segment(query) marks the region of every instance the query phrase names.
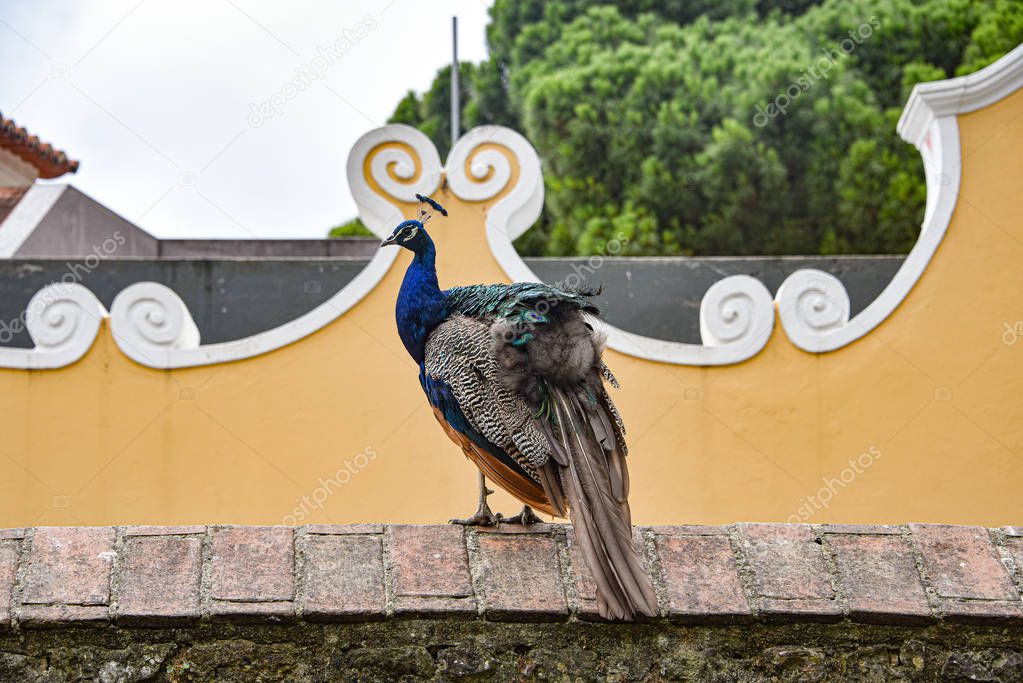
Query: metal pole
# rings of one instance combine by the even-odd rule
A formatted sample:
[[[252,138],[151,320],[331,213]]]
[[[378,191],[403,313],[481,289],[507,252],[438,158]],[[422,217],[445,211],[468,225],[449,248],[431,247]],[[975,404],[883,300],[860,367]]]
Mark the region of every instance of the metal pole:
[[[452,148],[455,144],[460,136],[460,99],[459,68],[457,44],[458,26],[457,17],[452,16],[452,38],[453,56],[451,78],[451,132]]]

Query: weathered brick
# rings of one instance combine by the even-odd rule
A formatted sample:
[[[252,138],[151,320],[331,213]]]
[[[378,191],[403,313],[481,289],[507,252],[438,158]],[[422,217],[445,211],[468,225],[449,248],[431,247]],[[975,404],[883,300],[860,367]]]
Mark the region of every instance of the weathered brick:
[[[1002,527],[1002,531],[1008,536],[1013,537],[1023,537],[1023,526],[1006,526]]]
[[[295,603],[291,601],[257,602],[213,601],[211,607],[211,617],[216,621],[229,621],[243,623],[278,623],[291,621],[296,618]]]
[[[393,590],[395,598],[395,612],[401,614],[437,615],[448,614],[474,614],[476,610],[463,529],[455,525],[398,525],[390,527],[391,541],[391,557],[393,568]]]
[[[541,522],[527,525],[504,523],[495,526],[483,527],[484,526],[475,527],[475,531],[479,534],[488,534],[511,535],[523,534],[532,535],[549,534],[560,528],[560,525],[551,523]]]
[[[648,527],[656,536],[691,536],[708,535],[712,536],[727,535],[728,531],[728,527],[715,525],[663,525]]]
[[[307,534],[323,535],[378,534],[383,533],[383,524],[377,523],[359,523],[355,524],[339,525],[317,524],[311,524],[304,527]]]
[[[828,524],[823,526],[823,532],[826,534],[839,534],[848,535],[852,534],[875,535],[897,535],[905,533],[905,528],[895,525],[877,525],[855,524]]]
[[[483,600],[484,615],[493,620],[560,620],[568,614],[567,603],[560,579],[560,565],[558,545],[552,537],[526,534],[499,534],[487,533],[478,535],[478,544],[483,574],[484,595]]]
[[[476,604],[464,536],[468,532],[478,552],[483,612],[489,620],[563,620],[569,612],[561,576],[560,526],[545,525],[465,532],[456,526],[384,526],[373,524],[305,526],[299,549],[304,552],[301,603],[306,619],[357,621],[385,618],[387,592],[394,597],[394,613],[419,615],[474,615]],[[113,528],[44,528],[31,532],[5,530],[0,540],[0,629],[10,628],[12,618],[27,628],[107,623],[113,597],[116,622],[133,626],[171,626],[196,622],[200,613],[201,551],[205,526],[128,527],[112,595]],[[738,560],[744,559],[760,613],[769,619],[829,621],[841,617],[824,550],[807,525],[746,524],[738,528],[739,559],[733,553],[727,526],[652,527],[664,592],[660,597],[669,619],[699,623],[751,619],[751,611],[739,579]],[[935,589],[938,612],[946,619],[984,624],[1023,623],[1018,587],[1023,578],[1023,537],[1004,528],[993,534],[979,527],[912,525],[913,538],[923,560],[925,581]],[[838,581],[853,619],[873,623],[915,623],[933,620],[906,528],[868,525],[825,525],[824,544],[834,558]],[[216,619],[278,621],[295,617],[294,533],[283,527],[214,527],[209,610]],[[568,526],[570,562],[580,618],[596,617],[595,586]],[[9,614],[18,577],[23,579],[13,615]],[[637,548],[642,549],[642,530],[636,530]]]
[[[293,529],[285,527],[224,527],[214,529],[212,535],[212,600],[211,613],[216,617],[230,618],[234,620],[275,621],[292,617],[294,613],[294,552]]]
[[[292,573],[294,558],[292,529],[283,527],[226,527],[215,529],[212,536],[212,598],[220,600],[261,602],[293,600],[294,586]]]
[[[316,621],[358,621],[383,618],[385,607],[382,549],[382,536],[378,535],[310,535],[305,539],[304,590],[301,606],[305,619]]]
[[[948,599],[943,601],[942,609],[947,620],[960,622],[984,624],[998,624],[1007,623],[1018,624],[1023,622],[1023,604],[1015,601],[963,600]]]
[[[141,536],[195,535],[205,534],[206,527],[201,525],[180,525],[178,526],[130,526],[126,528],[124,533],[126,537]]]
[[[911,529],[920,549],[925,569],[936,592],[942,597],[993,600],[1016,600],[1019,596],[991,541],[988,531],[981,527],[926,524],[911,524]]]
[[[199,594],[201,574],[201,540],[197,537],[155,536],[130,536],[125,541],[120,569],[120,583],[116,618],[118,622],[130,625],[174,625],[193,621],[199,618]]]
[[[11,627],[11,620],[10,605],[15,581],[17,564],[21,545],[20,541],[14,540],[0,541],[0,633]]]
[[[22,628],[60,628],[73,624],[77,626],[98,626],[105,625],[109,619],[109,607],[99,605],[74,605],[64,604],[44,605],[23,605],[18,611],[18,619]]]
[[[850,615],[854,620],[872,623],[916,623],[928,621],[932,618],[924,589],[918,573],[911,546],[905,538],[897,535],[834,534],[827,536],[827,543],[834,553],[840,584],[849,604]]]
[[[988,622],[1023,621],[1023,604],[1009,574],[992,542],[988,530],[981,527],[929,524],[910,524],[911,530],[920,550],[925,572],[935,591],[942,600],[942,609],[946,618],[955,621]]]
[[[113,558],[114,529],[109,527],[43,527],[36,530],[31,545],[25,577],[25,584],[22,601],[26,605],[59,605],[104,606],[109,604],[110,577]],[[91,613],[95,610],[70,610],[68,614]]]
[[[577,543],[573,527],[566,527],[568,545],[571,556],[572,573],[575,579],[576,596],[578,601],[577,612],[580,618],[594,620],[599,618],[599,611],[596,598],[596,585],[589,567],[586,562],[581,549]],[[634,546],[641,557],[645,554],[641,528],[634,528],[633,533]]]
[[[20,540],[24,538],[26,531],[24,528],[8,528],[6,529],[0,529],[0,540]]]
[[[721,533],[712,535],[657,534],[655,538],[661,573],[667,588],[667,611],[669,617],[683,622],[702,623],[741,621],[752,618],[752,612],[742,587],[733,550],[728,536]]]
[[[1019,588],[1023,588],[1023,537],[1010,537],[1005,540],[1004,550],[1012,559],[1015,566],[1017,580]]]
[[[821,547],[816,541],[809,526],[800,524],[741,524],[739,541],[753,575],[754,590],[757,596],[760,613],[768,619],[781,620],[793,619],[827,621],[834,621],[841,618],[842,610],[835,597]]]

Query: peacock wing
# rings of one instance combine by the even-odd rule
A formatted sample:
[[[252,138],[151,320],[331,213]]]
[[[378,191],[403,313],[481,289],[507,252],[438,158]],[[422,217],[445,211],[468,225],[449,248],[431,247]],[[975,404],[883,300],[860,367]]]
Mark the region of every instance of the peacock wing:
[[[436,328],[427,339],[422,375],[423,385],[437,417],[449,436],[490,480],[527,504],[549,514],[566,516],[567,508],[556,474],[548,465],[550,454],[549,442],[536,427],[531,410],[523,398],[511,391],[500,380],[501,369],[491,349],[491,326],[486,321],[455,314]]]

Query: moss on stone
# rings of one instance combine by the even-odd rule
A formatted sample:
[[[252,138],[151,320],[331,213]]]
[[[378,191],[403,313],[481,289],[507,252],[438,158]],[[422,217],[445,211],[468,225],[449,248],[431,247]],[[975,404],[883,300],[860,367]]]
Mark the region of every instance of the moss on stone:
[[[170,630],[105,627],[21,632],[0,636],[0,681],[240,681],[412,681],[416,680],[505,681],[532,680],[575,681],[643,681],[666,680],[752,681],[1023,680],[1023,629],[941,624],[925,627],[868,626],[849,623],[696,627],[661,622],[636,625],[593,624],[573,621],[559,624],[490,623],[476,620],[394,620],[380,623],[320,625],[304,624],[259,626],[204,623],[194,628]]]

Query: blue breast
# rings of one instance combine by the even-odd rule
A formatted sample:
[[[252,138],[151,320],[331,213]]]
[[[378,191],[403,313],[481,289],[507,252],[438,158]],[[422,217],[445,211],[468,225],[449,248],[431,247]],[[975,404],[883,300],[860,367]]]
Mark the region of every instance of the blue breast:
[[[448,314],[445,297],[438,285],[434,262],[434,256],[432,247],[425,252],[416,255],[406,272],[396,301],[396,319],[399,335],[410,356],[419,364],[423,362],[427,337],[433,329],[447,318]]]

